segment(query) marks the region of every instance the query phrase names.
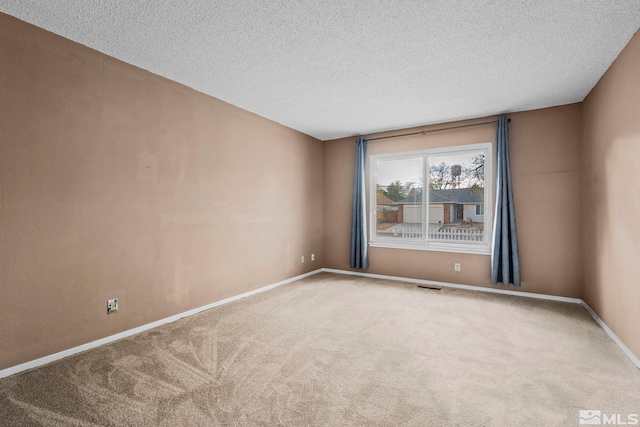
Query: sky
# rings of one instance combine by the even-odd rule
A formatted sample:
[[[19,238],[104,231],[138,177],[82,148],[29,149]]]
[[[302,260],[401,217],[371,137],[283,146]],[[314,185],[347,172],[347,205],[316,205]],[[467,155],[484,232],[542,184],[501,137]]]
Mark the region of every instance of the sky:
[[[384,186],[388,185],[392,182],[398,180],[405,184],[409,182],[416,182],[418,187],[421,186],[423,162],[421,157],[395,160],[383,160],[377,162],[377,184]],[[429,155],[430,164],[439,164],[444,161],[448,165],[452,165],[459,164],[465,166],[470,166],[473,154],[465,153],[466,154],[453,155],[449,154],[443,155]]]

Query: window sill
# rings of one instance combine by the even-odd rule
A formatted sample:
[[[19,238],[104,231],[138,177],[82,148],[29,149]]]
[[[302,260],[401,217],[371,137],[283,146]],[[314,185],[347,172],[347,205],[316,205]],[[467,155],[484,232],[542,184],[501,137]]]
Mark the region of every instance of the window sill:
[[[485,245],[481,245],[473,246],[469,245],[449,244],[412,244],[406,243],[384,242],[377,241],[368,243],[369,247],[375,247],[397,249],[403,249],[416,250],[431,251],[455,253],[486,255],[491,255],[491,249]]]

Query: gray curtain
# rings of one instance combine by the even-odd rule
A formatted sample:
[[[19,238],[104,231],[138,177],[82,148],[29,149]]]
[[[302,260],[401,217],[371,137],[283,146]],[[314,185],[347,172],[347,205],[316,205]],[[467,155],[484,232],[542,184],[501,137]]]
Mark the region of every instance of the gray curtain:
[[[367,141],[360,137],[356,142],[356,156],[353,191],[352,217],[351,240],[351,244],[350,267],[354,269],[362,269],[364,270],[368,268],[368,250],[367,246],[365,180],[365,165]]]
[[[497,283],[520,285],[520,269],[514,205],[508,143],[508,121],[506,116],[501,116],[498,122],[496,144],[496,202],[494,219],[493,242],[491,258],[491,283]]]

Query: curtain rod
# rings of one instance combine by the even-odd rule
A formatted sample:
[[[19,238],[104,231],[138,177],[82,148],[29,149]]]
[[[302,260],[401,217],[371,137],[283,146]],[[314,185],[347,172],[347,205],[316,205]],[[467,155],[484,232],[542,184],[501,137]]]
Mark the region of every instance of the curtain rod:
[[[416,135],[424,135],[430,133],[462,128],[498,123],[498,120],[469,124],[453,126],[442,128],[429,130],[425,130],[416,132],[387,136],[380,137],[367,139],[365,138],[368,141],[380,140],[400,137]],[[510,118],[506,121],[511,122]]]

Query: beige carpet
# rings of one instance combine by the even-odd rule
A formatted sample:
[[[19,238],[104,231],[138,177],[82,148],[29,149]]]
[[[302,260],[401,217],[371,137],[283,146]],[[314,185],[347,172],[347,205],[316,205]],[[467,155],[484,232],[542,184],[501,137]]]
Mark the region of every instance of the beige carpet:
[[[579,409],[640,412],[640,373],[580,306],[484,293],[445,289],[438,291],[421,289],[409,284],[326,274],[320,274],[43,367],[0,381],[0,424],[4,426],[210,426],[221,425],[246,426],[405,426],[577,426]]]

